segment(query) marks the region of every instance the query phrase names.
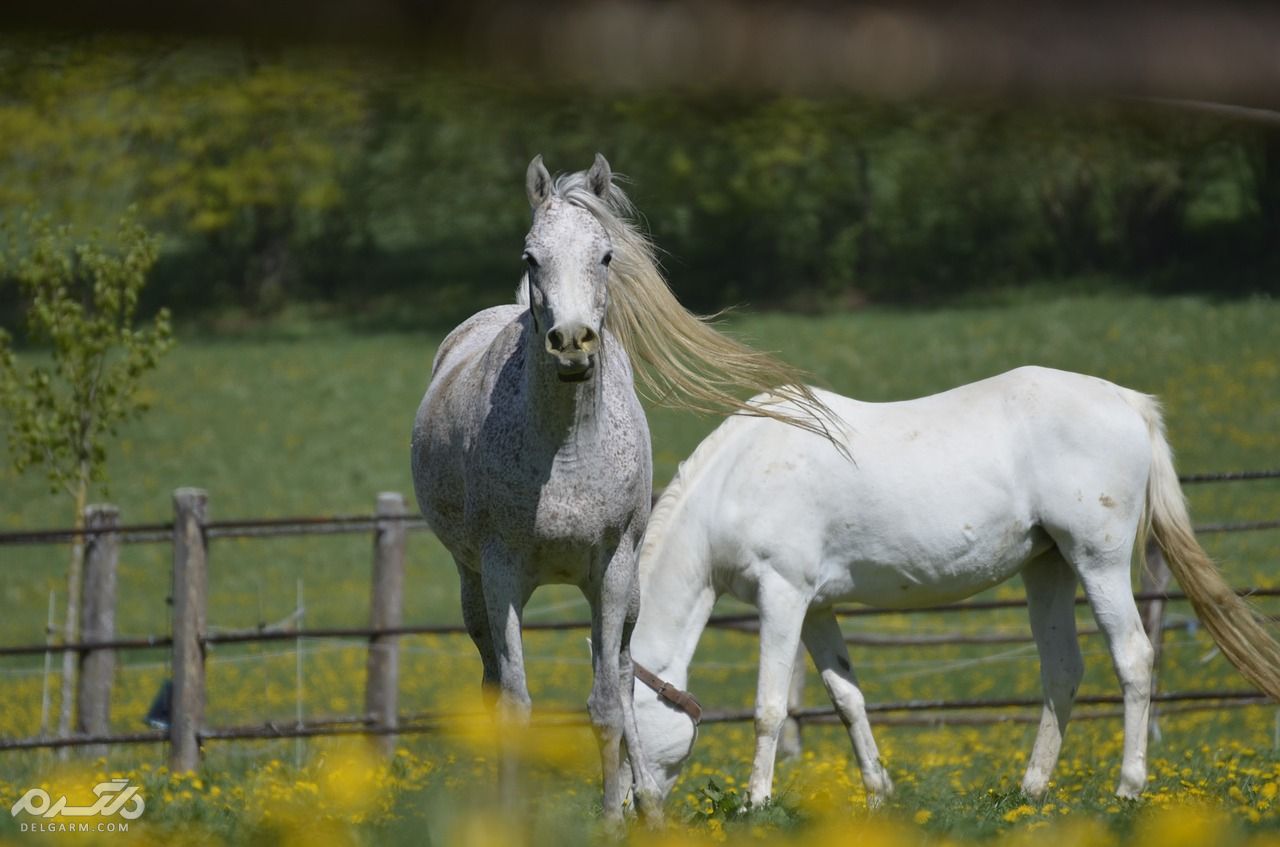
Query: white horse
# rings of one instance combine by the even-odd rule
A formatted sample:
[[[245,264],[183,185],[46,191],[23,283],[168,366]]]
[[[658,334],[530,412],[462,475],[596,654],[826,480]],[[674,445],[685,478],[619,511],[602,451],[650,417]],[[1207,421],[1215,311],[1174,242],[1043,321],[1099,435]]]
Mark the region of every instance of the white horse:
[[[624,736],[633,762],[643,762],[631,709],[633,676],[628,644],[639,600],[635,554],[649,514],[652,479],[649,431],[633,385],[632,356],[649,367],[636,372],[642,382],[676,406],[723,411],[751,410],[731,392],[736,386],[755,391],[794,382],[795,370],[719,334],[678,304],[656,267],[650,242],[631,224],[631,204],[614,184],[609,164],[599,155],[589,171],[552,178],[538,156],[529,165],[526,189],[534,217],[523,249],[526,268],[516,304],[486,309],[467,320],[441,343],[412,434],[412,467],[416,494],[423,515],[453,557],[460,577],[463,617],[484,664],[484,684],[505,723],[528,724],[531,709],[522,655],[521,620],[524,606],[538,584],[567,583],[579,586],[591,605],[594,682],[588,705],[602,755],[605,815],[620,817],[624,792],[619,782],[620,741]],[[812,413],[820,409],[807,389],[783,389],[798,409],[793,423],[818,428]],[[633,775],[641,811],[660,816],[658,789],[638,770]],[[501,784],[507,803],[515,803],[516,758],[509,750],[503,757]],[[784,420],[793,412],[765,410]]]
[[[717,597],[725,592],[760,608],[760,660],[755,718],[756,748],[748,798],[758,804],[771,795],[777,736],[787,714],[789,682],[800,642],[808,649],[838,714],[846,724],[872,806],[891,793],[832,604],[851,600],[882,608],[915,609],[959,600],[1022,574],[1046,701],[1021,788],[1039,798],[1049,784],[1083,669],[1073,608],[1079,582],[1108,644],[1124,698],[1124,750],[1116,794],[1135,798],[1144,788],[1153,651],[1132,596],[1130,558],[1150,529],[1212,638],[1248,679],[1272,697],[1280,697],[1280,646],[1223,580],[1194,538],[1155,399],[1089,376],[1029,366],[920,400],[869,404],[822,392],[818,396],[843,422],[849,462],[827,441],[763,418],[731,417],[703,441],[656,504],[640,553],[642,606],[631,644],[635,662],[654,671],[654,684],[636,690],[636,712],[644,763],[666,797],[690,751],[697,730],[684,692],[689,664]]]

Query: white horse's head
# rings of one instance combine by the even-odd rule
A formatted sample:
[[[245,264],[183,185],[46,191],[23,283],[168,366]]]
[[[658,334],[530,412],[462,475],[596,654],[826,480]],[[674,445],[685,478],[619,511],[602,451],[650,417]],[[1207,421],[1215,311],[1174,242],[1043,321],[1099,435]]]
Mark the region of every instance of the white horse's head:
[[[635,712],[641,752],[640,761],[643,770],[656,783],[648,790],[658,790],[658,797],[652,798],[659,806],[669,795],[691,753],[697,734],[697,725],[691,717],[679,708],[661,698],[648,686],[637,684],[635,688]],[[631,777],[630,771],[624,764],[623,771],[624,785]]]
[[[523,298],[527,296],[536,341],[540,341],[562,382],[583,382],[593,375],[601,348],[608,294],[609,265],[614,255],[609,233],[595,215],[580,202],[574,201],[574,192],[561,190],[565,178],[554,182],[538,155],[529,165],[526,186],[534,220],[525,240],[524,258],[527,268]],[[612,171],[604,156],[597,154],[593,166],[580,177],[593,198],[606,198],[611,188]]]

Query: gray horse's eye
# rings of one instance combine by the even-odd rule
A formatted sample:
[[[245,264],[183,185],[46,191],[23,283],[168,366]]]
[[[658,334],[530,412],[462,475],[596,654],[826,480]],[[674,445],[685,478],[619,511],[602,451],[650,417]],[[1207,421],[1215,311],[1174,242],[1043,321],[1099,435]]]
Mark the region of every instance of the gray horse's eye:
[[[539,267],[539,264],[536,258],[527,250],[522,253],[522,259],[530,269],[535,269]]]
[[[601,260],[602,265],[607,268],[609,267],[613,259],[613,251],[610,250],[604,254]]]

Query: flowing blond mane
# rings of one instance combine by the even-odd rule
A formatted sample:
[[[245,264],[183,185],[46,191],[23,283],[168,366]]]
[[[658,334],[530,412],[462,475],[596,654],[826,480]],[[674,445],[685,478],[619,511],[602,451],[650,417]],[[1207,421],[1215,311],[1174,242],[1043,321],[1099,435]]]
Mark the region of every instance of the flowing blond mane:
[[[739,414],[770,417],[829,438],[834,416],[806,385],[812,379],[804,371],[719,332],[710,323],[715,318],[695,315],[680,305],[661,272],[651,240],[639,229],[633,204],[621,188],[611,183],[603,198],[588,187],[586,171],[556,176],[551,192],[591,213],[607,232],[613,247],[606,328],[619,340],[631,360],[640,392],[648,399],[667,407],[711,414]],[[791,400],[793,411],[777,410],[768,405],[749,405],[744,398],[765,392],[773,394],[779,402]]]

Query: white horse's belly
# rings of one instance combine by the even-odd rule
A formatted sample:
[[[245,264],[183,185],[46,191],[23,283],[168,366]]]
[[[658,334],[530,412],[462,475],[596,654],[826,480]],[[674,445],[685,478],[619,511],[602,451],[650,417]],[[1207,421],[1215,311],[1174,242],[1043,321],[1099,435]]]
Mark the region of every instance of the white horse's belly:
[[[857,602],[876,607],[910,609],[962,600],[1007,580],[1019,571],[1026,562],[1047,550],[1051,543],[1048,535],[1038,528],[1007,521],[1003,526],[987,526],[976,532],[974,541],[965,546],[952,545],[951,552],[939,552],[940,545],[920,544],[917,549],[900,549],[892,555],[873,555],[855,559],[828,560],[822,564],[822,576],[815,592],[814,603],[823,605],[835,602]]]

